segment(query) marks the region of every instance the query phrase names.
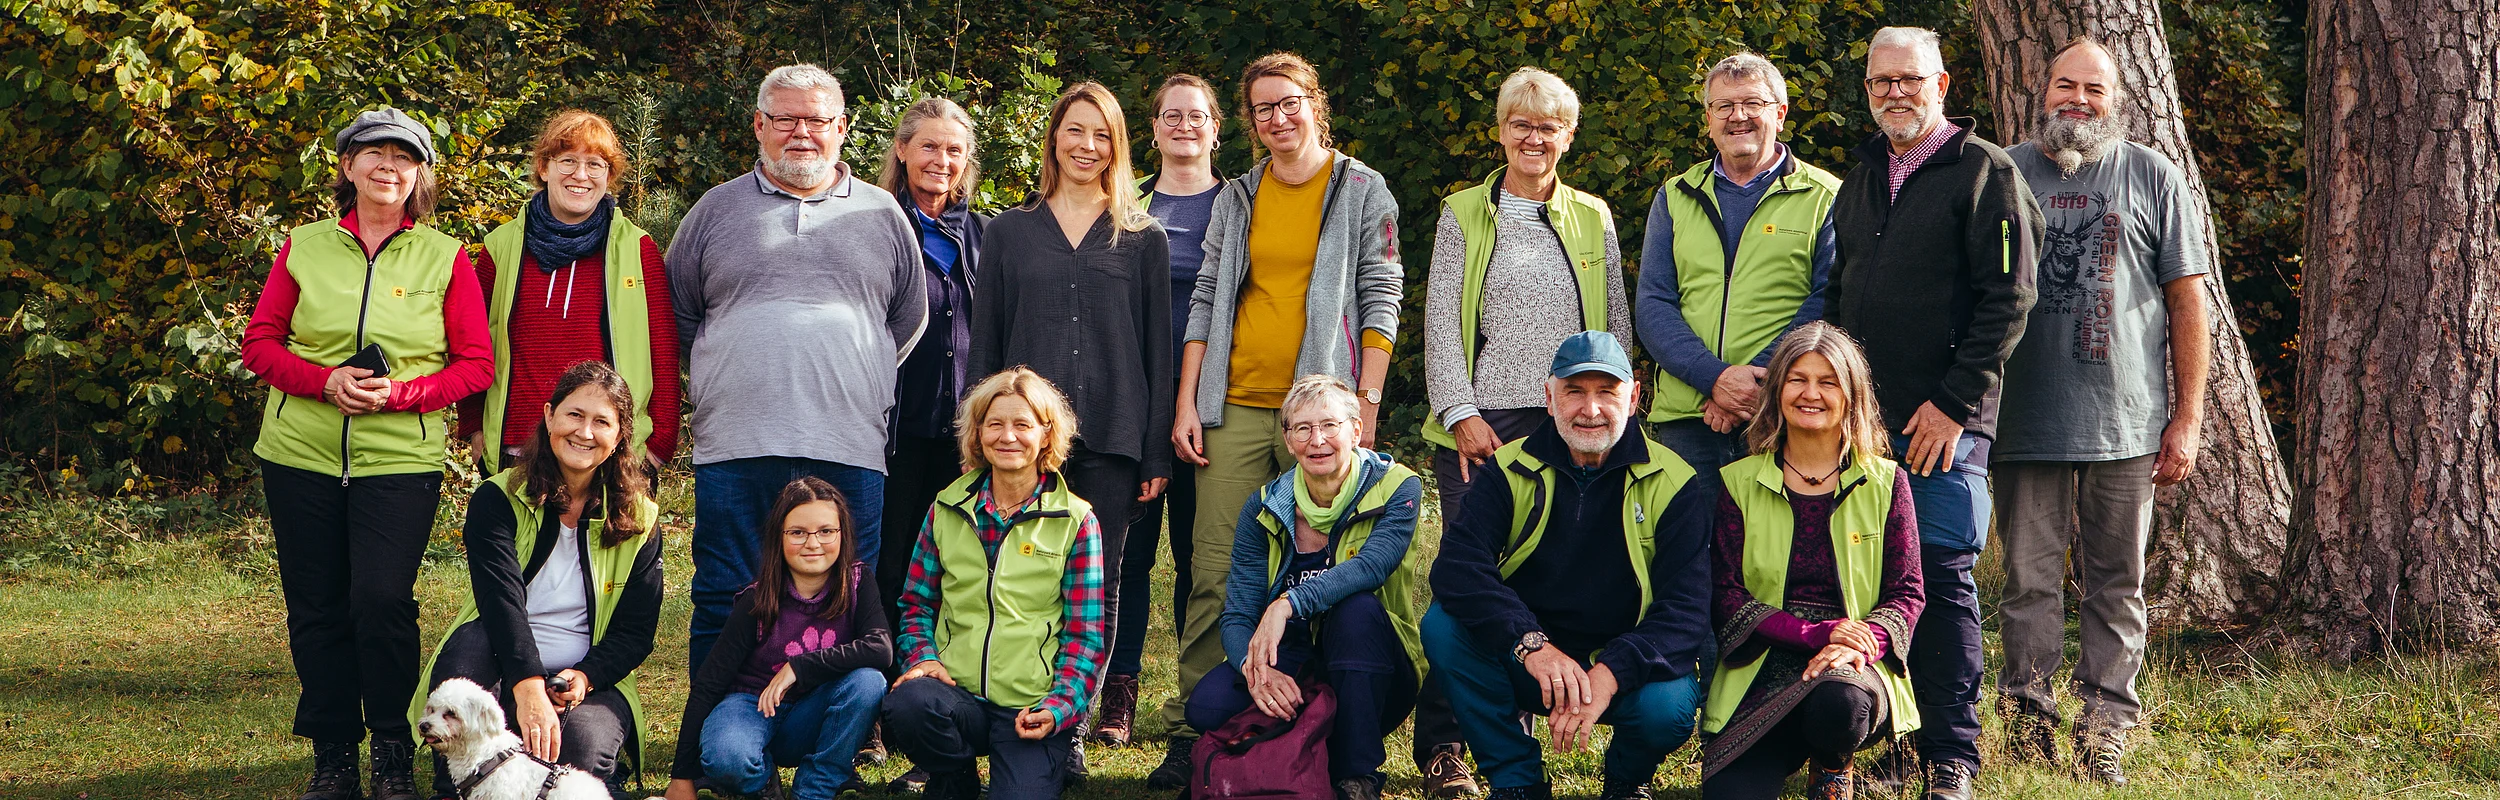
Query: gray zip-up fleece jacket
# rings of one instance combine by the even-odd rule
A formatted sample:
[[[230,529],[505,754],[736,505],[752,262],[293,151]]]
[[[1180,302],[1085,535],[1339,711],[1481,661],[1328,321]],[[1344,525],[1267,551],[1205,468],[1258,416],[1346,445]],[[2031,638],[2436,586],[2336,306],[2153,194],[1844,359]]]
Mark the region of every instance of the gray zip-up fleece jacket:
[[[1336,152],[1323,202],[1323,218],[1308,294],[1305,330],[1296,364],[1296,375],[1326,373],[1355,384],[1359,376],[1360,330],[1372,330],[1395,342],[1405,277],[1397,241],[1398,206],[1383,175],[1356,160]],[[1237,307],[1248,274],[1247,242],[1255,195],[1270,160],[1262,159],[1242,176],[1224,182],[1205,234],[1205,259],[1192,296],[1186,340],[1206,342],[1195,401],[1202,426],[1221,426]]]

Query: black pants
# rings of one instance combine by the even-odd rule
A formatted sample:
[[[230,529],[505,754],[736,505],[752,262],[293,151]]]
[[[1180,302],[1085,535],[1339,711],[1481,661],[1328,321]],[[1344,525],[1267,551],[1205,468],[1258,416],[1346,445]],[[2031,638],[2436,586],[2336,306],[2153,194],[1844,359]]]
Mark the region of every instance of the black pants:
[[[1778,797],[1789,777],[1808,761],[1828,769],[1847,765],[1862,745],[1876,738],[1870,735],[1875,725],[1890,723],[1887,719],[1875,719],[1876,700],[1865,688],[1842,681],[1828,681],[1812,689],[1788,715],[1727,766],[1703,782],[1703,797],[1707,800],[1767,800]]]
[[[880,552],[875,574],[882,597],[890,604],[889,620],[901,620],[902,588],[924,520],[938,493],[961,475],[959,447],[954,439],[899,437],[888,458]]]
[[[561,713],[558,762],[578,768],[605,782],[614,774],[633,725],[630,707],[623,694],[608,687],[594,687],[580,705]],[[453,678],[466,678],[495,693],[503,709],[507,727],[517,732],[515,703],[509,682],[535,676],[501,676],[484,624],[473,620],[454,631],[438,654],[426,685],[431,688]],[[451,792],[455,785],[440,754],[435,755],[434,789],[439,794]]]
[[[1918,752],[1924,761],[1959,761],[1976,773],[1980,760],[1977,742],[1981,729],[1977,711],[1983,665],[1981,617],[1973,573],[1977,552],[1928,545],[1922,547],[1922,565],[1927,603],[1915,629],[1907,664],[1923,724],[1918,733]]]
[[[1096,452],[1079,445],[1060,469],[1071,491],[1090,505],[1098,521],[1103,568],[1105,639],[1106,647],[1117,639],[1122,607],[1120,592],[1125,541],[1131,518],[1136,509],[1141,470],[1139,462],[1127,457]],[[1096,670],[1098,678],[1108,663],[1107,658]]]
[[[1196,514],[1195,469],[1191,465],[1176,462],[1164,495],[1141,506],[1129,526],[1119,559],[1122,567],[1116,593],[1136,600],[1121,606],[1114,624],[1108,672],[1115,675],[1135,675],[1141,673],[1145,634],[1149,626],[1152,600],[1149,596],[1157,546],[1166,540],[1165,513],[1169,508],[1169,544],[1176,569],[1171,604],[1175,634],[1184,629],[1182,621],[1191,582],[1191,536]]]
[[[1465,748],[1463,735],[1439,681],[1426,680],[1416,702],[1412,758],[1420,773],[1435,750],[1444,747]],[[1460,480],[1459,457],[1454,449],[1435,447],[1432,465],[1440,502],[1441,518],[1446,521],[1457,517],[1469,489],[1479,481],[1500,480],[1491,461],[1469,467],[1467,480]],[[1532,434],[1552,417],[1542,406],[1525,408],[1480,410],[1479,416],[1492,427],[1497,438],[1506,443]]]
[[[1018,710],[990,703],[961,688],[929,678],[907,681],[886,694],[882,707],[882,719],[888,743],[932,773],[974,770],[978,757],[990,758],[989,800],[1046,800],[1059,797],[1075,735],[1075,726],[1067,726],[1038,741],[1018,738],[1013,722]]]
[[[262,461],[262,476],[286,608],[290,655],[301,686],[292,733],[319,742],[361,742],[369,729],[377,740],[411,741],[407,712],[417,681],[420,629],[413,587],[434,520],[442,478],[440,472],[369,476],[342,482],[341,477]]]

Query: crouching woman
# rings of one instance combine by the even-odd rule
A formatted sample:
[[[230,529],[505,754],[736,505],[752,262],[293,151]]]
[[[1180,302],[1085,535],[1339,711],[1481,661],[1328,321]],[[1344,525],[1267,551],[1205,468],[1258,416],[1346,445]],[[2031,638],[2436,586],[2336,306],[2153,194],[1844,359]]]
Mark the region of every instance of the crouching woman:
[[[714,786],[742,797],[780,797],[778,766],[798,767],[788,796],[802,800],[830,800],[844,792],[865,788],[856,775],[852,759],[872,723],[885,689],[883,669],[892,662],[892,639],[870,566],[857,562],[853,509],[829,481],[805,475],[785,485],[761,534],[757,582],[736,597],[718,640],[692,679],[667,800],[695,800],[697,778],[708,776]]]
[[[1105,656],[1104,594],[1100,527],[1089,505],[1072,491],[1058,471],[1072,450],[1076,423],[1067,401],[1047,380],[1022,366],[988,376],[967,395],[957,415],[958,447],[966,473],[941,491],[925,518],[903,586],[899,642],[906,667],[883,703],[886,740],[929,771],[926,800],[973,800],[980,791],[975,759],[989,757],[991,800],[1056,798],[1065,779],[1074,722],[1085,713]]]
[[[575,767],[616,787],[621,754],[640,754],[643,715],[633,675],[651,651],[662,598],[661,543],[645,471],[629,447],[636,417],[634,394],[609,364],[582,361],[563,371],[516,466],[489,478],[470,499],[464,533],[472,592],[428,669],[409,714],[415,719],[430,688],[452,678],[466,678],[495,692],[530,755]],[[454,787],[438,753],[434,797],[454,797]]]
[[[1313,375],[1297,380],[1281,403],[1282,434],[1296,466],[1255,493],[1238,518],[1221,628],[1228,660],[1198,683],[1187,704],[1187,721],[1194,730],[1211,731],[1252,705],[1279,719],[1295,716],[1303,700],[1297,677],[1308,675],[1324,681],[1337,696],[1338,710],[1328,739],[1330,778],[1339,798],[1378,798],[1383,784],[1384,737],[1401,725],[1415,701],[1425,667],[1412,593],[1422,567],[1410,545],[1418,517],[1421,483],[1417,474],[1382,454],[1359,446],[1361,415],[1354,392],[1335,376]]]
[[[1809,798],[1848,798],[1854,754],[1886,738],[1915,732],[1920,721],[1904,663],[1924,600],[1918,528],[1905,472],[1890,458],[1866,360],[1855,342],[1838,328],[1817,321],[1784,336],[1770,361],[1763,401],[1746,436],[1752,456],[1724,467],[1713,553],[1714,611],[1722,654],[1704,711],[1704,798],[1734,800],[1775,798],[1798,767],[1807,766]]]

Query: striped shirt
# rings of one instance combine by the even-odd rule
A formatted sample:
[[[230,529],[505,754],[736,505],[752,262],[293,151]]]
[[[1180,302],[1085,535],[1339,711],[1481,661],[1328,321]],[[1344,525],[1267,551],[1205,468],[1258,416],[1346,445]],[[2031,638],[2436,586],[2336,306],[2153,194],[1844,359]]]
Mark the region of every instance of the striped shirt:
[[[1087,710],[1106,651],[1106,605],[1099,521],[1089,512],[1081,523],[1061,579],[1061,596],[1066,624],[1060,635],[1052,688],[1037,706],[1051,711],[1061,729]],[[933,507],[924,519],[902,591],[902,618],[898,639],[905,668],[938,658],[934,639],[940,602],[939,583],[944,571],[935,547],[932,525],[937,510]],[[978,484],[974,525],[985,549],[993,555],[1009,529],[1005,521],[1013,512],[1002,513],[995,500],[987,477]],[[1037,484],[1034,494],[1016,508],[1035,502],[1052,481],[1063,480],[1054,475]]]
[[[1917,170],[1952,137],[1960,132],[1961,128],[1949,120],[1940,120],[1938,127],[1908,152],[1892,155],[1889,165],[1889,201],[1897,202],[1898,195],[1907,178]]]

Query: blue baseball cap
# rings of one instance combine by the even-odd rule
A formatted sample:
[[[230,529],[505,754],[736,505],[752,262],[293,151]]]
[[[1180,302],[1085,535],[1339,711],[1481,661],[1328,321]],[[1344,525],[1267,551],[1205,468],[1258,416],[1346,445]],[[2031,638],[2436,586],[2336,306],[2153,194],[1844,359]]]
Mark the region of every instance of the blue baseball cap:
[[[1633,380],[1633,368],[1628,354],[1616,337],[1606,331],[1584,331],[1570,336],[1561,343],[1552,362],[1550,373],[1554,378],[1565,378],[1591,371],[1602,372],[1623,381]]]

